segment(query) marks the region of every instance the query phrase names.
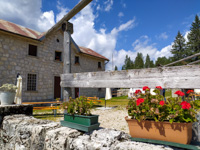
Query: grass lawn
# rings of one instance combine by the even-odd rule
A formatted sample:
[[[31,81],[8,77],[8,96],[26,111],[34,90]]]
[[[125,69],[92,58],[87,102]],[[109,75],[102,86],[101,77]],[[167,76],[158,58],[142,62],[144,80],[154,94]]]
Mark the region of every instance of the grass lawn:
[[[128,105],[128,100],[129,102],[128,96],[122,96],[120,97],[114,97],[108,100],[106,100],[106,106],[110,107],[114,106],[118,106],[125,107]],[[101,99],[101,104],[99,105],[104,106],[105,106],[105,98],[101,98],[100,101]]]

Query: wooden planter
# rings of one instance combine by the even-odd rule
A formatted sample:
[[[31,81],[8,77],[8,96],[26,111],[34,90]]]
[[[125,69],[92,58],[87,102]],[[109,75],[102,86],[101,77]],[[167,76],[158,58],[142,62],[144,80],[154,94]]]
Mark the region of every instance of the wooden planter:
[[[134,138],[140,138],[158,140],[172,142],[174,142],[184,144],[190,144],[192,137],[192,123],[174,123],[164,122],[146,121],[140,121],[140,122],[134,119],[128,119],[128,117],[125,117],[129,127],[130,135]]]
[[[89,132],[95,130],[99,128],[100,123],[98,123],[98,115],[87,116],[79,115],[71,115],[67,113],[64,114],[64,120],[60,122],[62,126],[66,126],[72,128],[82,131]]]

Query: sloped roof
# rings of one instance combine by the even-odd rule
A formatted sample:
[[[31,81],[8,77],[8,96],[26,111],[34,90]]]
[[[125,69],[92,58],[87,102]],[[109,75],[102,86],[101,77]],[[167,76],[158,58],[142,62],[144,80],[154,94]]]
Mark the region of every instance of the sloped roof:
[[[23,36],[34,39],[38,40],[42,39],[41,38],[45,33],[46,32],[42,33],[41,33],[25,27],[12,23],[11,22],[0,19],[0,30],[6,31],[12,33]],[[96,57],[106,60],[110,61],[109,60],[109,59],[88,48],[83,47],[79,47],[82,53]]]
[[[97,57],[103,59],[107,60],[108,62],[109,60],[109,59],[92,50],[88,48],[82,47],[79,46],[80,51],[85,54]]]
[[[20,35],[31,38],[35,39],[39,39],[43,34],[43,33],[38,32],[28,28],[12,23],[11,22],[0,19],[0,28],[1,30],[5,30],[5,31],[14,33]]]

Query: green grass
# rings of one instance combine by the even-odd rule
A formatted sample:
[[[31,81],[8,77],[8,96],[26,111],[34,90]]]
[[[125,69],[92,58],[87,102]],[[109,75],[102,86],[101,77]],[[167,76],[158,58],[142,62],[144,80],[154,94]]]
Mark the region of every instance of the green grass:
[[[109,106],[107,107],[112,106],[110,107],[114,106],[117,106],[126,107],[128,103],[128,100],[129,102],[128,96],[121,96],[119,97],[112,97],[111,99],[107,100],[106,101],[106,106]],[[101,104],[100,105],[104,106],[105,104],[105,98],[101,98],[100,101],[101,99]]]

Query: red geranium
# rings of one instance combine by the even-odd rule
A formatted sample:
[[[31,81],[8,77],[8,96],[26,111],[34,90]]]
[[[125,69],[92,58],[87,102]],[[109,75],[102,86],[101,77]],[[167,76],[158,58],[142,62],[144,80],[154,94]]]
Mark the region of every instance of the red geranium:
[[[162,87],[160,86],[156,86],[156,88],[162,90]]]
[[[159,104],[163,106],[165,103],[164,101],[160,101],[160,103]]]
[[[190,103],[189,103],[185,101],[183,101],[182,103],[181,101],[182,108],[185,109],[190,109],[191,107]]]
[[[184,96],[185,94],[184,93],[180,91],[177,91],[173,94],[177,94],[179,96]]]
[[[135,94],[141,93],[141,90],[137,90],[136,89]]]
[[[148,86],[144,86],[143,89],[143,91],[150,90]]]
[[[193,90],[189,90],[188,89],[187,94],[195,92]]]
[[[144,99],[140,98],[139,97],[136,101],[137,106],[144,102]]]

